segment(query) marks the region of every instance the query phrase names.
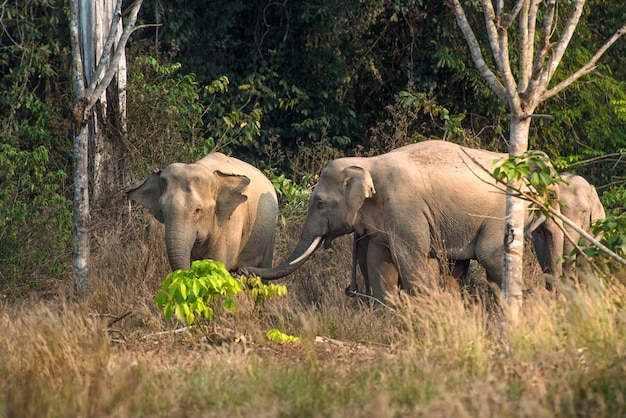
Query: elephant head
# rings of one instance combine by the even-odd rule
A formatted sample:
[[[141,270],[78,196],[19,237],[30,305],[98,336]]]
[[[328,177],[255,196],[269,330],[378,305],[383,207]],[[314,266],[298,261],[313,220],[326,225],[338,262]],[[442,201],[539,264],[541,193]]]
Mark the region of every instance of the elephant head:
[[[291,273],[301,266],[315,251],[323,241],[326,248],[330,247],[332,240],[340,236],[353,232],[359,217],[359,211],[367,199],[371,198],[376,194],[372,178],[365,168],[355,165],[342,164],[343,159],[332,161],[322,172],[318,184],[315,188],[309,201],[307,216],[302,231],[300,239],[291,255],[279,266],[272,268],[254,268],[246,267],[244,273],[257,275],[269,280],[281,278]]]
[[[575,271],[575,265],[576,257],[572,255],[574,244],[578,244],[581,234],[573,228],[557,219],[549,219],[542,215],[531,224],[526,233],[532,237],[539,262],[544,272],[559,276],[563,274],[570,277]],[[594,186],[589,183],[583,177],[569,173],[562,173],[561,178],[567,182],[556,185],[556,196],[562,205],[559,209],[562,215],[586,232],[591,232],[594,221],[605,218],[605,212],[596,190]],[[564,266],[561,260],[565,261]]]
[[[165,224],[165,237],[169,262],[172,270],[189,269],[191,260],[206,258],[213,258],[228,264],[228,260],[219,258],[223,253],[215,243],[219,236],[225,234],[225,227],[236,209],[248,199],[244,193],[251,180],[244,175],[226,173],[198,164],[190,164],[174,163],[162,170],[151,174],[145,181],[129,188],[125,191],[128,197],[146,207],[157,220]]]

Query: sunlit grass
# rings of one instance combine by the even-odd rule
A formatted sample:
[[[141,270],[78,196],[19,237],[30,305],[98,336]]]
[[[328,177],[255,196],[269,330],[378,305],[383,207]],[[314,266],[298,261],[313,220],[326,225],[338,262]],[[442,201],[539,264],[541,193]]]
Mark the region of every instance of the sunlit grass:
[[[533,291],[526,298],[522,316],[517,323],[503,321],[487,292],[468,295],[467,287],[442,289],[396,300],[395,311],[381,307],[373,308],[345,296],[343,290],[349,281],[350,239],[340,240],[335,251],[320,252],[285,283],[290,291],[286,298],[272,299],[259,309],[243,302],[240,312],[219,318],[210,340],[192,329],[180,331],[181,324],[167,324],[152,300],[168,270],[158,229],[143,243],[125,242],[114,234],[100,238],[93,276],[94,292],[87,300],[75,301],[64,288],[51,300],[40,300],[35,296],[18,304],[0,304],[0,410],[4,416],[164,417],[181,416],[350,416],[357,417],[426,416],[527,417],[580,416],[609,417],[624,415],[626,332],[626,290],[619,281],[581,275],[581,284],[557,283],[557,294],[547,293],[536,275],[526,281]],[[271,327],[301,338],[299,343],[273,343],[264,337]],[[129,312],[128,316],[116,322],[115,318]]]

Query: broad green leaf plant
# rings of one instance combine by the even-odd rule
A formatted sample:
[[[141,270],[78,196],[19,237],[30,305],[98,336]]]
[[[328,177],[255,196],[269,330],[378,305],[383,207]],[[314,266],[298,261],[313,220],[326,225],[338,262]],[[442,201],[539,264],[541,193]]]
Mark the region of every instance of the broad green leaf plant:
[[[272,284],[266,285],[257,277],[249,278],[245,276],[241,276],[237,279],[232,276],[221,262],[213,260],[197,260],[192,262],[190,270],[177,270],[168,274],[162,284],[162,288],[155,297],[155,301],[158,307],[162,309],[165,317],[169,322],[174,316],[188,325],[198,324],[201,330],[206,334],[205,327],[213,323],[217,315],[226,311],[235,313],[239,306],[235,296],[243,292],[251,296],[258,307],[274,296],[285,296],[287,292],[286,286]],[[271,337],[268,332],[268,339],[275,341],[297,341],[297,337],[293,337],[277,339]]]

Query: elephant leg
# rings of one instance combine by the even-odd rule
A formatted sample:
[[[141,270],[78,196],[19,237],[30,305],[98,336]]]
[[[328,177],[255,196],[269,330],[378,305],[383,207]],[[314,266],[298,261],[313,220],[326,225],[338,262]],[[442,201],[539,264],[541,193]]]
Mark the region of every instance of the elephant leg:
[[[576,249],[575,245],[577,245],[580,238],[580,234],[575,231],[571,228],[565,226],[565,232],[574,240],[573,244],[568,238],[564,238],[563,243],[563,251],[562,255],[563,259],[563,275],[567,277],[575,277],[577,270],[577,257],[574,252]]]
[[[563,266],[560,259],[564,254],[564,234],[555,221],[550,219],[532,233],[533,245],[540,265],[544,273],[554,274],[556,277],[563,275]]]
[[[497,284],[499,288],[502,283],[503,266],[504,258],[504,237],[501,241],[494,238],[495,237],[501,237],[503,231],[499,229],[496,231],[492,231],[485,234],[483,239],[479,241],[476,247],[476,258],[478,262],[486,271],[487,280],[492,283]]]
[[[351,284],[344,290],[348,296],[354,296],[354,292],[358,292],[357,273],[357,269],[360,268],[364,278],[366,290],[369,289],[369,282],[367,266],[367,251],[369,243],[369,237],[366,235],[360,235],[355,232],[353,242],[353,254],[352,273]]]
[[[192,259],[204,259],[209,258],[207,248],[210,248],[211,258],[218,261],[222,262],[228,270],[232,270],[237,266],[239,257],[240,257],[239,251],[241,244],[241,237],[237,234],[231,234],[228,239],[224,239],[210,244],[206,246],[203,244],[196,244],[192,253]],[[197,247],[203,248],[200,252],[194,252]],[[245,254],[240,256],[245,257]]]
[[[458,281],[463,283],[466,279],[470,264],[470,259],[466,260],[461,260],[449,261],[450,271],[451,275]]]
[[[548,249],[547,244],[542,235],[539,231],[532,231],[532,240],[538,262],[541,268],[544,273],[551,273],[552,271],[550,254]]]
[[[376,243],[369,242],[367,249],[367,261],[368,291],[371,296],[382,301],[386,300],[386,294],[397,291],[399,278],[398,271],[393,262],[390,250],[387,246]]]

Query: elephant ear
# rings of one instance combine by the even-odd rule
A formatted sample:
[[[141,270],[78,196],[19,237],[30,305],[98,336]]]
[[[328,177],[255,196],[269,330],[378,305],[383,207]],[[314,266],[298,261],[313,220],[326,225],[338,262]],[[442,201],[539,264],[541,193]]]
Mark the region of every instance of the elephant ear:
[[[127,197],[139,203],[150,211],[149,212],[160,222],[164,224],[164,217],[159,207],[158,202],[161,196],[160,181],[161,170],[152,173],[147,179],[140,183],[124,190]]]
[[[606,216],[605,210],[599,198],[596,188],[592,185],[590,185],[591,189],[591,195],[590,199],[592,203],[591,216],[591,221],[592,223],[600,219],[604,219]]]
[[[237,207],[241,204],[247,201],[248,197],[243,194],[246,190],[248,185],[250,184],[250,180],[247,176],[243,175],[224,173],[218,170],[213,172],[218,180],[218,188],[216,202],[216,215],[220,225],[229,220]]]
[[[344,169],[345,177],[343,188],[346,196],[348,209],[348,218],[351,224],[354,224],[357,213],[364,203],[366,199],[373,197],[376,192],[374,186],[373,181],[369,172],[362,168],[357,166],[351,166]]]

